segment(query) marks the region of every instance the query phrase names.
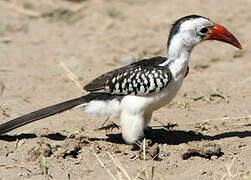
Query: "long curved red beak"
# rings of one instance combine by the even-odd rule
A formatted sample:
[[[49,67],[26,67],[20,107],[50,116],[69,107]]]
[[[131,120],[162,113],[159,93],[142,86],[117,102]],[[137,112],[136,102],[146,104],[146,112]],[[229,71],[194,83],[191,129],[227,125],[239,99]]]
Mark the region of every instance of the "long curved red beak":
[[[204,39],[209,40],[216,40],[220,41],[225,42],[234,46],[240,49],[242,49],[242,46],[241,45],[235,36],[228,31],[227,29],[222,26],[218,24],[215,24],[213,28],[210,29],[209,34],[207,38]]]

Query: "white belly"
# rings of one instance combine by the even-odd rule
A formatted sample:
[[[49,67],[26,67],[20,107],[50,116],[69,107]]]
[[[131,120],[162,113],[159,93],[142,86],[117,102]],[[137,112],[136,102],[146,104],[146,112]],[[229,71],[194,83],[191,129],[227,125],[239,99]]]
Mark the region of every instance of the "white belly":
[[[172,80],[168,85],[166,88],[162,89],[162,91],[161,92],[151,96],[134,96],[132,95],[124,97],[120,105],[121,110],[125,109],[125,108],[129,111],[133,112],[137,112],[150,113],[162,107],[167,104],[174,98],[178,91],[181,86],[183,79],[181,79],[178,81]]]

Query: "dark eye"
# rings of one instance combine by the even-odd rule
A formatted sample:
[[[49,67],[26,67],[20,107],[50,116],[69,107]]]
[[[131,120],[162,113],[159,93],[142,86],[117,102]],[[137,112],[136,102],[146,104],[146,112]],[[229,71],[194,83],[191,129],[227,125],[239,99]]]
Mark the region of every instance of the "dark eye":
[[[199,31],[201,34],[205,34],[209,31],[207,27],[204,27],[199,30]]]

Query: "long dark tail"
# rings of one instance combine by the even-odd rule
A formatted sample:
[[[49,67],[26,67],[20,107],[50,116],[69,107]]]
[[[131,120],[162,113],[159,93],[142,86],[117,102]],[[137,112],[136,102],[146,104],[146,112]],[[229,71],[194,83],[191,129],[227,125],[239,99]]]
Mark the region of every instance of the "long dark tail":
[[[90,100],[90,99],[87,94],[87,96],[84,96],[70,100],[54,105],[35,111],[16,118],[12,120],[0,125],[0,134],[2,134],[10,131],[24,125],[41,119],[60,113],[78,106]]]

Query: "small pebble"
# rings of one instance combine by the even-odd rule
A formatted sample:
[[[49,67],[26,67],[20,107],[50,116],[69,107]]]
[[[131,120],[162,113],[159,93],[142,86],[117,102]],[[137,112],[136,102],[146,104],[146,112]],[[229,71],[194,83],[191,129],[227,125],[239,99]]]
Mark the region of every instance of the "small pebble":
[[[217,156],[213,156],[212,155],[211,160],[215,160],[219,158]]]
[[[164,157],[166,157],[170,155],[169,153],[165,152],[161,152],[161,156]]]
[[[136,61],[136,58],[133,56],[130,56],[126,57],[122,59],[121,60],[122,63],[125,64],[130,64]]]
[[[76,165],[80,164],[80,162],[78,160],[74,162]]]
[[[200,170],[200,174],[203,175],[207,173],[208,172],[204,170]]]
[[[41,149],[42,154],[46,157],[49,157],[53,154],[51,145],[47,143],[46,144],[42,144]]]
[[[156,158],[157,158],[158,155],[160,151],[159,147],[157,143],[156,142],[153,146],[148,149],[149,154],[150,152],[151,157]]]

